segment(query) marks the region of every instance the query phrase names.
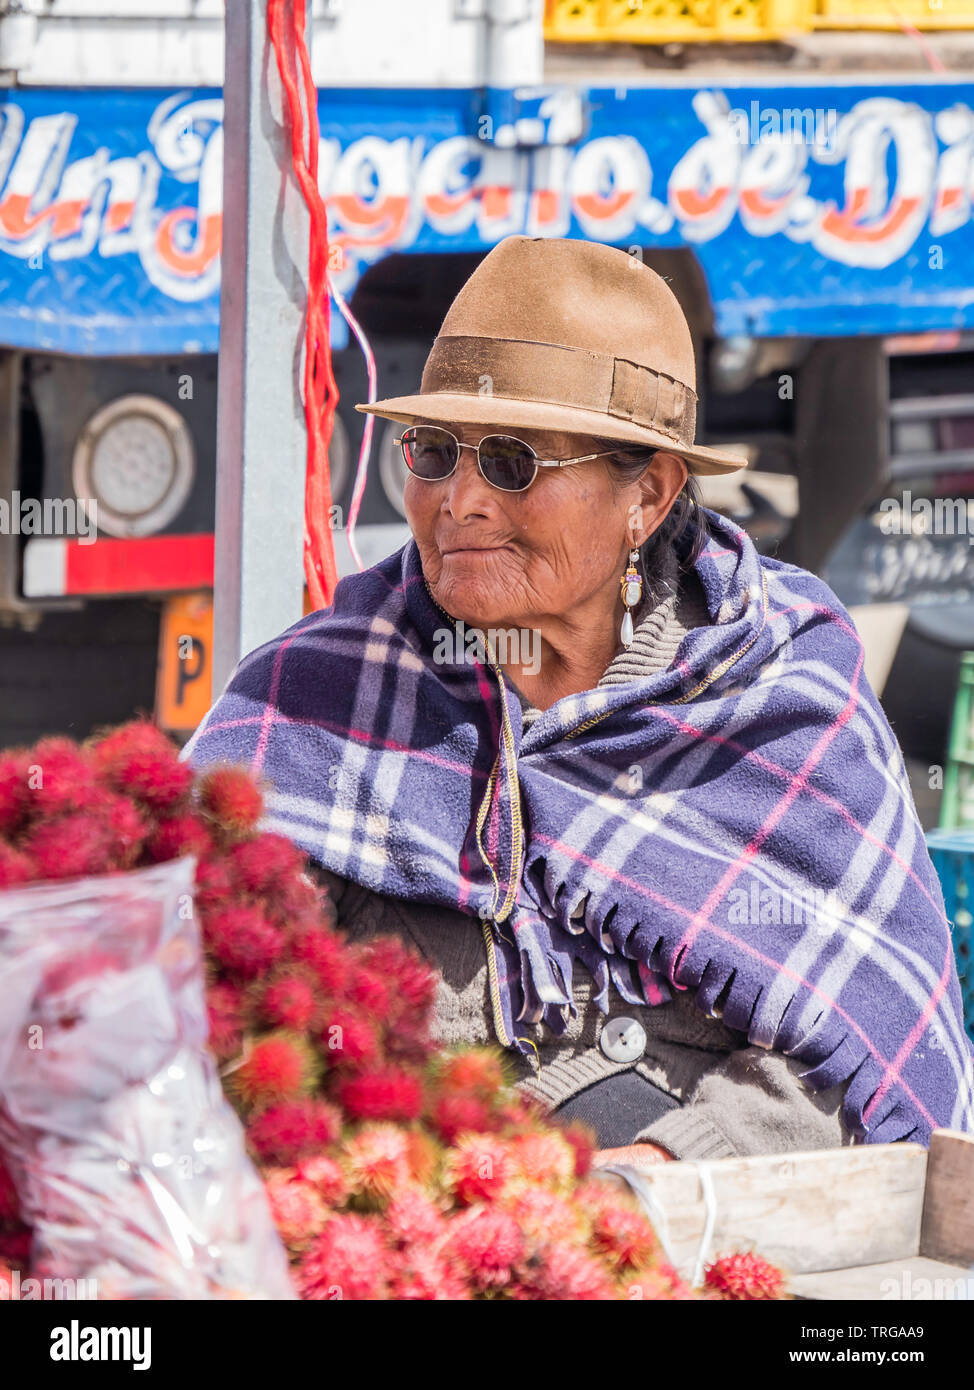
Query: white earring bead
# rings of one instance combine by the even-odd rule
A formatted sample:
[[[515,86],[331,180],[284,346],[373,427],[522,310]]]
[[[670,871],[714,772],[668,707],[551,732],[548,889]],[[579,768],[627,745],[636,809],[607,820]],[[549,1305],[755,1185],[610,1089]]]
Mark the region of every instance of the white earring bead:
[[[638,606],[642,597],[643,583],[637,567],[639,556],[638,550],[631,548],[628,567],[621,580],[622,599],[626,609],[623,620],[620,634],[622,643],[626,650],[631,649],[634,639],[634,627],[630,610]]]

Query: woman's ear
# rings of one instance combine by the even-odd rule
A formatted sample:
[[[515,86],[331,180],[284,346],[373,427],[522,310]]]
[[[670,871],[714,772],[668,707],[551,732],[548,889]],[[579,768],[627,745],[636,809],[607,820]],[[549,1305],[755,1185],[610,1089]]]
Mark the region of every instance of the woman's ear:
[[[685,461],[677,455],[663,451],[658,451],[636,485],[640,494],[638,502],[630,507],[629,530],[632,546],[638,549],[659,526],[668,514],[687,481],[688,473]]]

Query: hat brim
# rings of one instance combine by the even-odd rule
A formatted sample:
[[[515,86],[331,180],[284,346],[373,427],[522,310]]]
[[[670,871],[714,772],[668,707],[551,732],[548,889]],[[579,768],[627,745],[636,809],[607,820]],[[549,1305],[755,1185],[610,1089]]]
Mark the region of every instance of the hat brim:
[[[684,459],[690,473],[702,475],[724,474],[748,467],[746,457],[703,446],[682,446],[655,430],[604,413],[580,408],[490,396],[442,393],[429,393],[391,398],[355,406],[357,411],[406,424],[419,420],[447,425],[456,424],[490,425],[592,435],[667,451]]]

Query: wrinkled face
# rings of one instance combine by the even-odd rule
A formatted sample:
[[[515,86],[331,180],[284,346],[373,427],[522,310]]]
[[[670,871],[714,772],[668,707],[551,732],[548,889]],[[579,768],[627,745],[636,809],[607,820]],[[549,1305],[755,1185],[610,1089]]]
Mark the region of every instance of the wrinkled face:
[[[565,617],[608,586],[617,586],[631,545],[632,508],[639,510],[646,494],[638,482],[621,487],[614,478],[610,461],[606,457],[561,469],[541,468],[531,486],[522,493],[507,493],[489,485],[478,470],[476,453],[464,448],[454,474],[442,482],[427,482],[410,475],[405,483],[404,507],[421,555],[424,574],[437,602],[453,616],[471,624],[503,624],[527,626],[552,617]],[[562,459],[599,451],[595,440],[581,435],[480,425],[447,427],[463,443],[475,444],[491,433],[510,433],[530,444],[541,459]]]

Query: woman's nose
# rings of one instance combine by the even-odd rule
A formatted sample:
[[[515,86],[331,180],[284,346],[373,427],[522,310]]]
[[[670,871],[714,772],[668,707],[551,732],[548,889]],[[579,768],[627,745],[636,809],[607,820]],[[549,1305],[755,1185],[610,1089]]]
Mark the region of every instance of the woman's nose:
[[[463,448],[456,470],[445,483],[445,492],[440,509],[447,510],[457,523],[463,523],[477,517],[485,517],[490,514],[493,503],[490,486],[486,482],[479,470],[475,451]]]

